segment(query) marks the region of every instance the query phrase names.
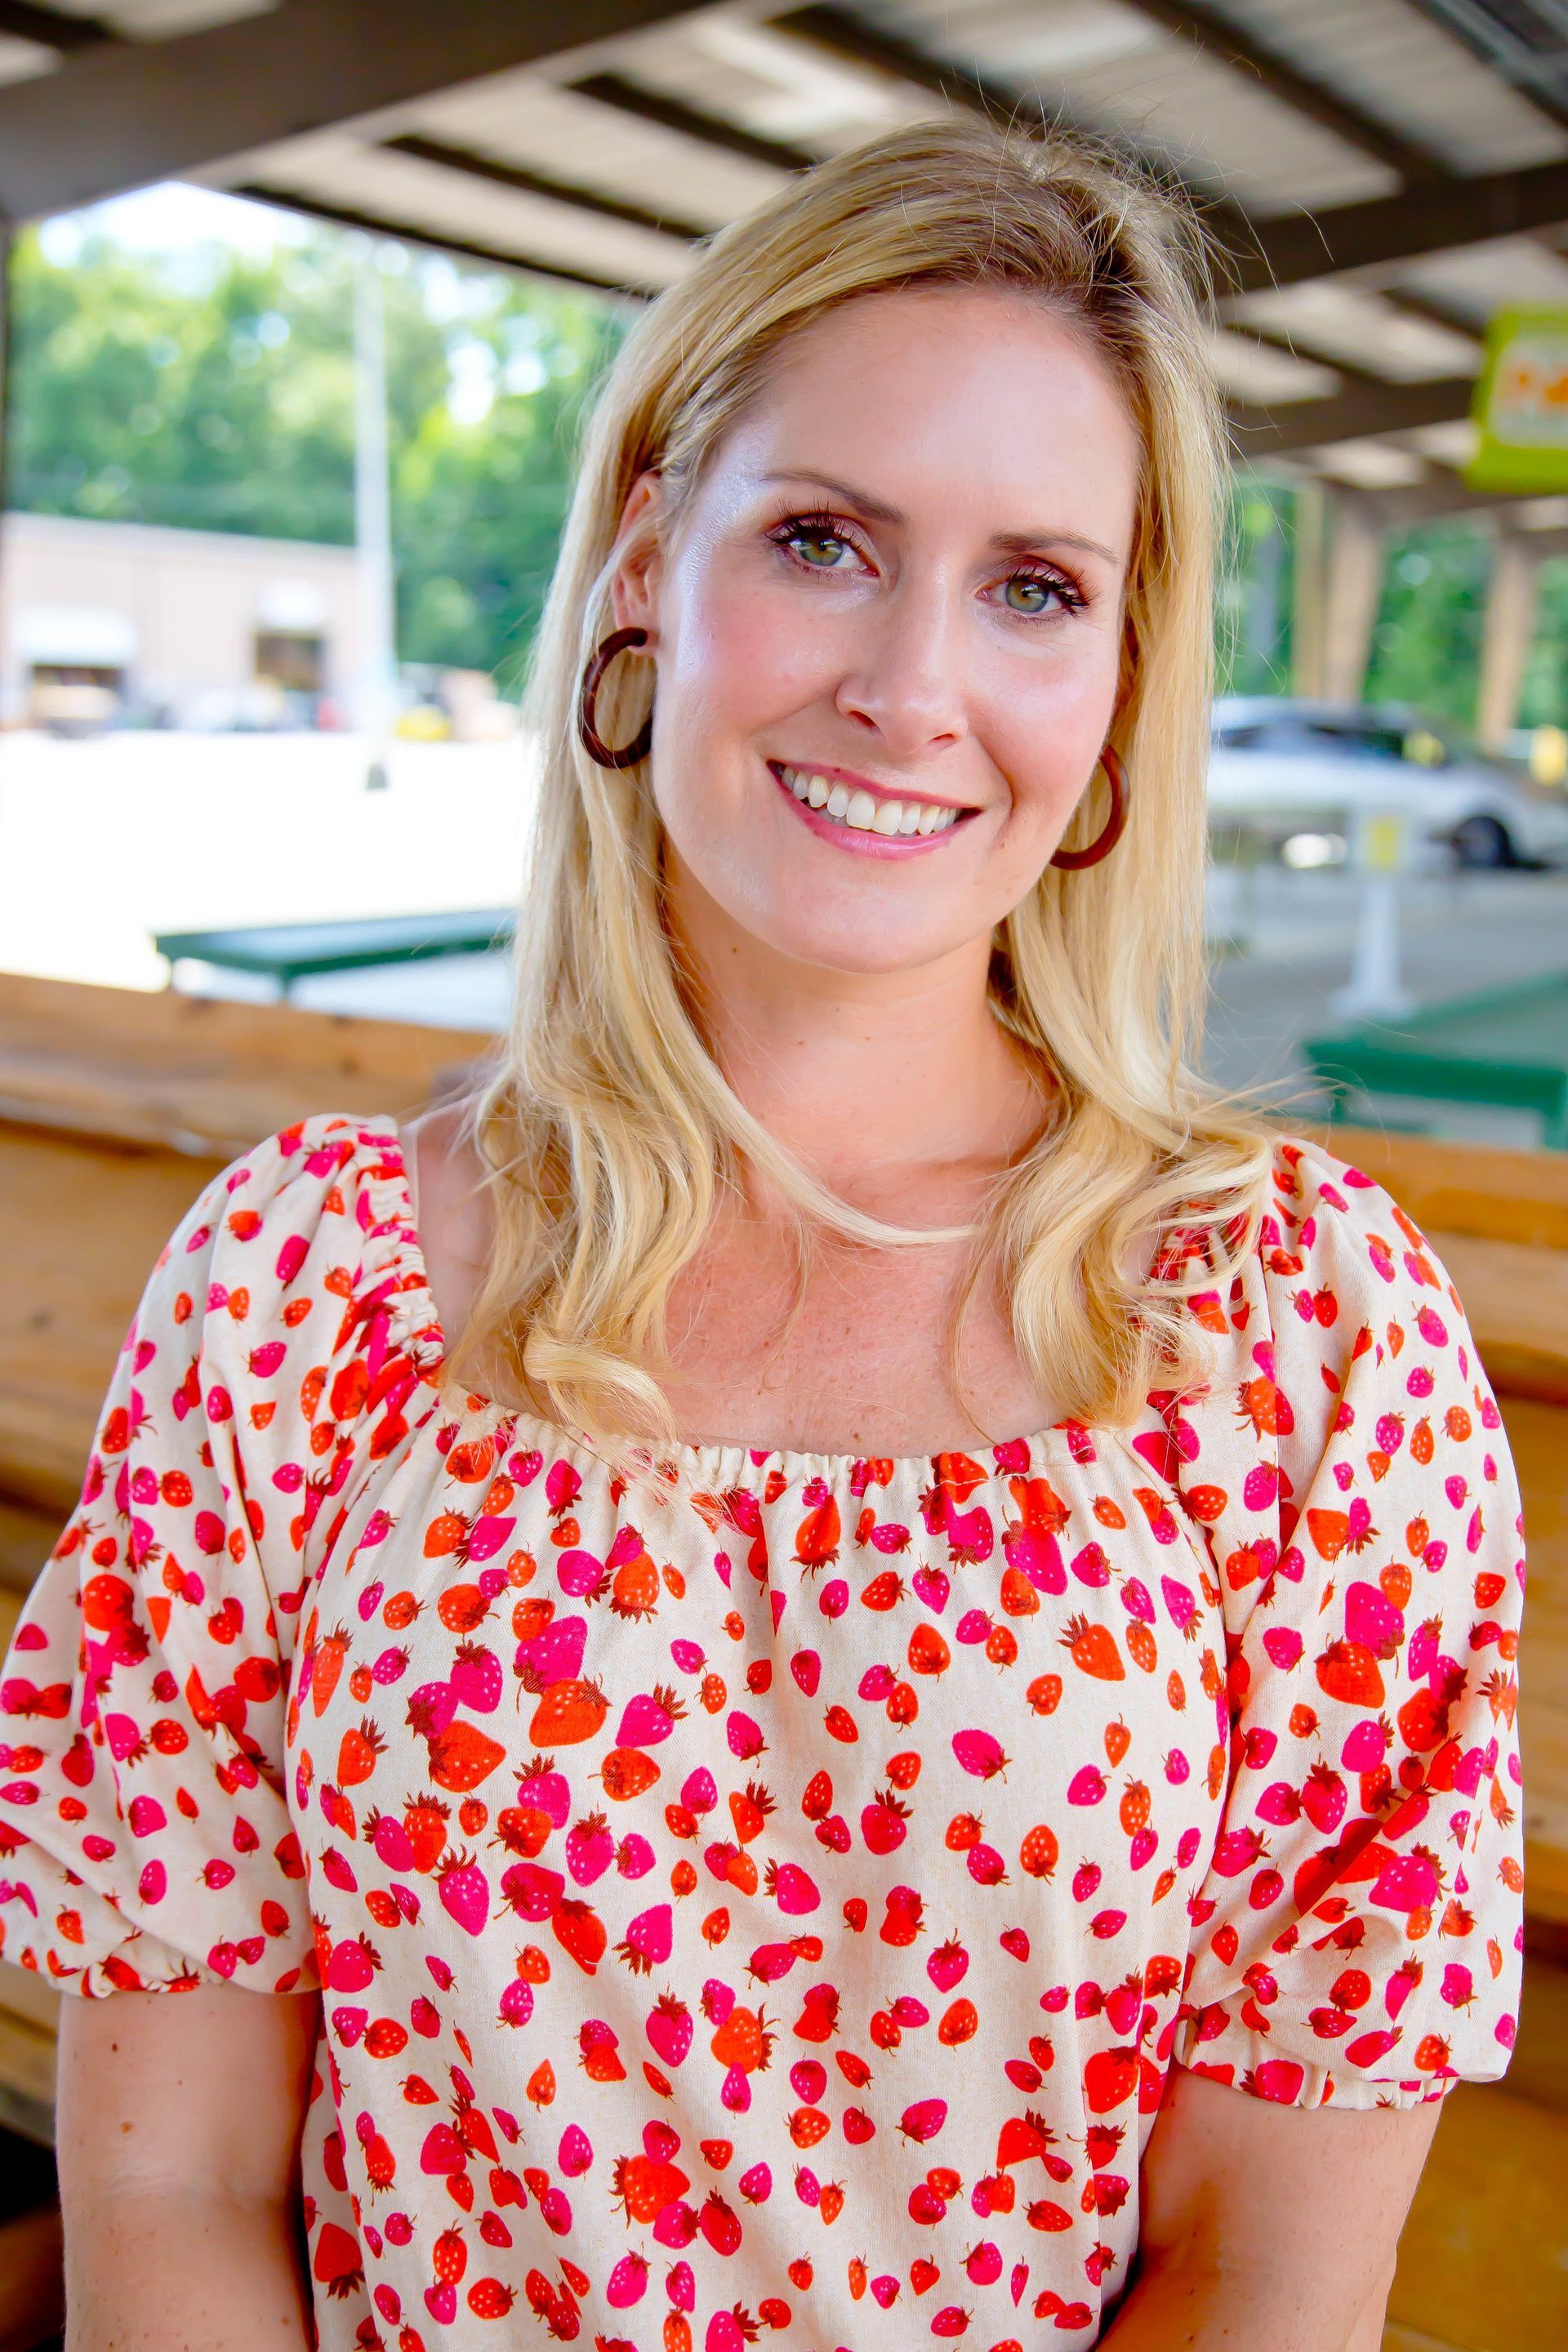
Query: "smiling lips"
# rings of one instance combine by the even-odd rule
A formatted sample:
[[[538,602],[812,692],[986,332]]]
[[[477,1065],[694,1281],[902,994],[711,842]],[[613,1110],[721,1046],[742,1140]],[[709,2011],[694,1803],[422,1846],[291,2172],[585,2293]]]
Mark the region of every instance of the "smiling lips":
[[[854,787],[816,770],[770,761],[771,771],[803,810],[816,819],[812,829],[877,837],[878,845],[930,837],[952,831],[963,818],[974,813],[920,799],[901,799],[875,794],[865,787]]]

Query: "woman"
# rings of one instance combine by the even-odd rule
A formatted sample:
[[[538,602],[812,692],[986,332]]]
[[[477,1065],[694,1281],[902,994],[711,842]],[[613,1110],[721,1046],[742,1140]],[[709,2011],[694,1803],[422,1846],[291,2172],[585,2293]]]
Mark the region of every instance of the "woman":
[[[322,1111],[247,1151],[195,1203],[153,1273],[106,1402],[79,1505],[33,1598],[11,1662],[5,1954],[94,1999],[65,2004],[60,2118],[73,2347],[468,2345],[522,2330],[620,2352],[1068,2343],[1372,2352],[1404,2214],[1447,2089],[1506,2068],[1521,1968],[1512,1666],[1522,1574],[1514,1468],[1457,1296],[1407,1214],[1344,1160],[1215,1100],[1189,1066],[1200,998],[1211,530],[1221,452],[1186,220],[1128,165],[1076,143],[928,122],[839,157],[715,240],[630,335],[599,397],[531,688],[543,772],[510,1038],[473,1100],[410,1126]]]

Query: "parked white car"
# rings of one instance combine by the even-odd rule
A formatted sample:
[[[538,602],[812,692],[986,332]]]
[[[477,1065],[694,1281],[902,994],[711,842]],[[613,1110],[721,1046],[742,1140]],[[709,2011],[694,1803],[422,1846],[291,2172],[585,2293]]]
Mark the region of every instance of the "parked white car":
[[[1331,863],[1343,856],[1357,810],[1374,808],[1405,815],[1419,862],[1476,867],[1568,864],[1568,791],[1536,783],[1525,770],[1479,752],[1447,725],[1400,706],[1359,706],[1284,698],[1226,698],[1215,705],[1209,784],[1210,827],[1246,833],[1300,863]],[[1291,856],[1286,845],[1321,844]]]

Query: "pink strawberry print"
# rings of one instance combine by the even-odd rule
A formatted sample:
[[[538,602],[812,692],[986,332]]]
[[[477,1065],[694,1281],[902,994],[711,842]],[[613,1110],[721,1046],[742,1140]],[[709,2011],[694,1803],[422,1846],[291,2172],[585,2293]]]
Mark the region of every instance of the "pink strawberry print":
[[[668,1499],[635,1493],[564,1427],[449,1385],[398,1129],[391,1120],[322,1114],[268,1139],[212,1181],[150,1281],[85,1465],[81,1501],[28,1598],[0,1680],[0,1953],[100,1996],[206,1975],[266,1993],[325,1989],[306,2145],[313,2323],[324,2352],[416,2336],[429,2352],[489,2321],[620,2347],[675,2331],[701,2352],[790,2340],[901,2352],[919,2336],[980,2347],[1094,2340],[1139,2255],[1141,2141],[1178,2065],[1274,2103],[1413,2103],[1506,2067],[1518,2003],[1520,1498],[1500,1418],[1451,1289],[1382,1187],[1306,1137],[1276,1140],[1256,1248],[1193,1300],[1213,1349],[1202,1393],[1152,1392],[1123,1433],[1075,1423],[921,1459],[682,1448]]]

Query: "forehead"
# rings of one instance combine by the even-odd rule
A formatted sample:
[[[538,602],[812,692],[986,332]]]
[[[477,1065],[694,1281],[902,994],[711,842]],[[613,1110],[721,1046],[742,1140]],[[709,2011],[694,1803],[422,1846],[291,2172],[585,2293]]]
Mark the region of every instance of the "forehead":
[[[1091,511],[1126,542],[1137,494],[1140,439],[1123,392],[1086,327],[1042,297],[1003,289],[939,287],[861,296],[816,318],[781,347],[761,392],[731,433],[718,465],[733,484],[754,486],[772,469],[818,469],[913,514],[921,508],[956,520],[986,519],[1002,530],[1017,523],[1068,528]],[[1041,498],[1071,507],[1071,517],[1041,509]]]

